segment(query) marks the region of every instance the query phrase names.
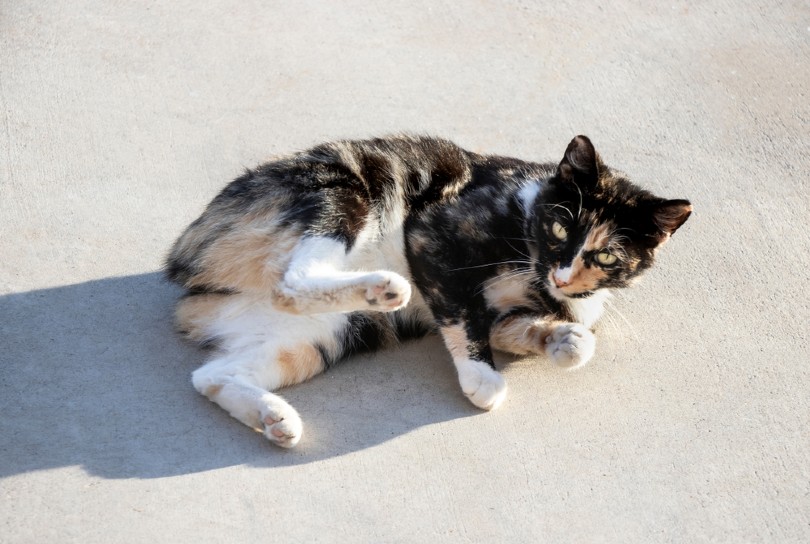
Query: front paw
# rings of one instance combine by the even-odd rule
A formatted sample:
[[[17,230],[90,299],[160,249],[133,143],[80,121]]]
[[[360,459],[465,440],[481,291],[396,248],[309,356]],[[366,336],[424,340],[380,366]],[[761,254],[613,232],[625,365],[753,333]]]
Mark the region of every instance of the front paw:
[[[485,410],[492,410],[498,407],[506,397],[507,389],[506,382],[500,374],[485,363],[478,361],[468,360],[457,364],[459,380],[464,395],[476,406]]]
[[[551,334],[546,338],[546,353],[556,365],[568,369],[573,369],[581,366],[588,362],[595,352],[596,337],[583,325],[576,323],[567,323],[555,327]]]

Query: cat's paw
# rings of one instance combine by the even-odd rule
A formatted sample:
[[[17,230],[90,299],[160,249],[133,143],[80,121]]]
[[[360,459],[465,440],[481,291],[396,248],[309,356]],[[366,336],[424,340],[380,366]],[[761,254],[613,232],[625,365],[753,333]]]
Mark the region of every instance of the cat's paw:
[[[588,362],[595,352],[596,338],[585,326],[577,323],[565,323],[557,326],[546,339],[545,352],[555,364],[566,369],[573,369],[581,366]]]
[[[273,443],[283,448],[292,448],[299,442],[303,433],[303,426],[299,414],[288,404],[274,395],[269,395],[264,399],[265,403],[260,415],[265,437]]]
[[[485,363],[479,361],[467,360],[457,365],[459,380],[464,395],[476,406],[485,410],[492,410],[498,407],[506,397],[507,389],[506,382],[500,374]]]
[[[397,310],[405,306],[410,300],[412,289],[408,281],[400,275],[392,272],[380,272],[371,275],[364,292],[364,298],[370,309],[384,312]]]

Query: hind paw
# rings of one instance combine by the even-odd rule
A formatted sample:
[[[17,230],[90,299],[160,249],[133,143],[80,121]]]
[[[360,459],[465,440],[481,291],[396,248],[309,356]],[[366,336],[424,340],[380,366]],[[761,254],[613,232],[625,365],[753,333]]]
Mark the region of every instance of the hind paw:
[[[263,427],[263,433],[268,440],[281,447],[288,448],[292,448],[300,441],[303,431],[303,427],[301,419],[297,412],[288,404],[282,405],[273,401],[276,399],[272,399],[261,411],[261,420]]]
[[[391,272],[382,272],[373,275],[373,279],[368,283],[364,293],[365,300],[371,309],[379,311],[393,311],[401,308],[405,306],[409,300],[411,295],[411,287],[407,280],[398,274]]]

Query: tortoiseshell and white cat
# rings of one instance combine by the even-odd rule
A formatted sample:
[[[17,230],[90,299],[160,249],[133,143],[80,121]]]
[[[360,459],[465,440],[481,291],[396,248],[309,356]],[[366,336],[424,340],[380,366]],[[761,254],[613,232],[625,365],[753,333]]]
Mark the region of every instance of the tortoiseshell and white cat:
[[[467,152],[447,140],[399,136],[379,139],[328,143],[260,166],[231,182],[177,240],[167,260],[166,275],[189,291],[177,306],[177,324],[189,339],[214,348],[213,358],[192,374],[193,386],[244,424],[259,430],[276,445],[292,448],[302,437],[302,422],[295,409],[271,391],[309,379],[349,355],[439,330],[456,366],[462,392],[475,406],[490,411],[504,400],[508,386],[493,365],[492,348],[518,354],[545,354],[557,365],[571,369],[587,362],[595,351],[595,338],[591,330],[601,314],[609,289],[624,287],[653,263],[655,252],[688,218],[692,208],[687,200],[663,200],[633,185],[625,175],[604,165],[587,136],[574,137],[559,164],[540,164]]]

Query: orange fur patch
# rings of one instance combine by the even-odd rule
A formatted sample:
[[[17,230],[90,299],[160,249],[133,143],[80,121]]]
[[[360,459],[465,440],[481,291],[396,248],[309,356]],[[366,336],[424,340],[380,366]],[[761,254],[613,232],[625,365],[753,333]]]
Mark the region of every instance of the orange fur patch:
[[[295,298],[283,294],[276,290],[274,290],[271,298],[273,306],[277,309],[285,312],[298,315],[300,313],[296,305]]]
[[[440,331],[448,350],[454,359],[468,358],[468,338],[462,324],[441,327]]]
[[[201,264],[202,272],[192,278],[190,285],[211,285],[243,291],[250,290],[269,291],[278,283],[283,276],[291,254],[300,237],[299,233],[279,229],[269,228],[260,221],[239,221],[232,229],[232,232],[216,239],[205,252]]]
[[[422,234],[417,231],[410,234],[408,238],[409,246],[412,251],[416,253],[422,252],[429,242],[428,237]]]
[[[546,338],[552,331],[552,322],[539,319],[533,316],[514,316],[505,319],[495,325],[490,332],[490,340],[492,347],[498,350],[520,355],[533,354],[540,354],[544,352]]]
[[[220,384],[216,384],[208,387],[204,390],[204,395],[210,399],[219,394],[224,386]]]
[[[610,239],[610,235],[615,227],[610,223],[602,223],[591,229],[588,234],[584,243],[584,250],[586,251],[599,250],[607,247]]]
[[[572,263],[572,271],[569,284],[561,289],[563,293],[570,294],[593,290],[597,288],[601,280],[607,278],[608,274],[601,268],[596,266],[588,267],[580,256],[577,256]],[[611,222],[602,223],[592,228],[587,235],[583,247],[583,251],[597,251],[608,247],[611,235],[615,227]]]
[[[321,372],[324,368],[324,364],[319,351],[314,347],[308,344],[303,344],[295,348],[281,350],[278,355],[277,360],[280,370],[281,386],[291,385],[302,382]]]
[[[468,217],[462,219],[459,224],[459,230],[464,234],[471,237],[476,237],[480,235],[478,224],[479,226],[479,221],[475,218]]]
[[[177,329],[183,332],[191,341],[202,342],[208,339],[207,327],[216,316],[229,295],[213,293],[197,295],[181,299],[177,305],[175,312],[175,322]]]
[[[572,264],[572,271],[569,285],[561,288],[563,293],[579,293],[596,289],[600,281],[608,276],[604,269],[597,267],[587,267],[581,257],[577,256]]]

